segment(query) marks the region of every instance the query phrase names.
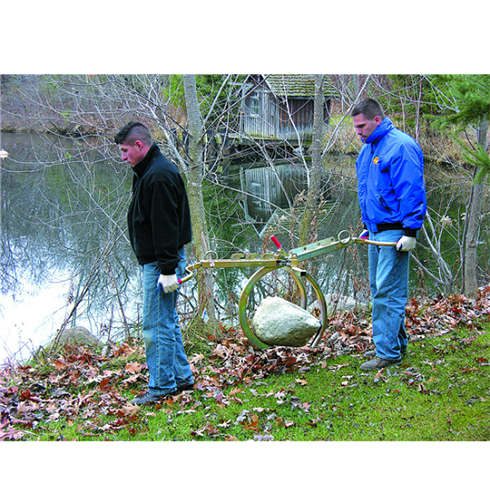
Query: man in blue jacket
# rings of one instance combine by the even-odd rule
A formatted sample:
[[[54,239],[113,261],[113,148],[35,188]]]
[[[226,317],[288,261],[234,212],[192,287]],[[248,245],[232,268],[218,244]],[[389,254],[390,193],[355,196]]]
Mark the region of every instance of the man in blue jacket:
[[[385,116],[379,103],[372,99],[366,99],[352,109],[353,125],[364,144],[356,161],[356,168],[358,179],[358,195],[364,229],[360,237],[382,242],[397,242],[396,247],[369,245],[369,269],[370,287],[373,300],[373,311],[372,316],[373,338],[376,350],[372,352],[373,358],[359,367],[363,370],[371,371],[395,364],[399,364],[407,349],[408,339],[405,328],[405,311],[407,300],[410,251],[415,248],[418,231],[422,226],[427,207],[423,171],[423,156],[420,146],[409,136],[394,127],[390,119]]]
[[[162,401],[170,396],[193,389],[193,377],[184,349],[177,313],[175,309],[179,286],[179,279],[184,276],[186,262],[184,246],[191,241],[191,221],[188,200],[183,180],[175,165],[168,160],[153,142],[149,131],[143,124],[137,122],[128,124],[119,130],[114,139],[121,152],[122,160],[129,163],[134,171],[131,203],[128,212],[128,230],[132,247],[143,272],[143,331],[148,369],[150,373],[148,391],[131,401],[138,405]]]

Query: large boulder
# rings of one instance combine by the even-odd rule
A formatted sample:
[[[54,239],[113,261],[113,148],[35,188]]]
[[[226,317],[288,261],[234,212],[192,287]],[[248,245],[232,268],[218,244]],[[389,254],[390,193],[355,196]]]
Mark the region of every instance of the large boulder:
[[[309,313],[304,309],[279,297],[266,297],[260,304],[252,320],[252,328],[256,336],[264,342],[270,345],[276,345],[298,347],[306,345],[313,335],[317,333],[321,326],[321,321]]]

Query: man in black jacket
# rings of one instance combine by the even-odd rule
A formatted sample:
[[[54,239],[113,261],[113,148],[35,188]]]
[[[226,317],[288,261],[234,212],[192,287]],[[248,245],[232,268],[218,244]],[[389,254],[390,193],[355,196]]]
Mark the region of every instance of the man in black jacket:
[[[193,376],[185,353],[175,305],[178,296],[179,280],[184,276],[186,262],[184,246],[192,240],[190,212],[184,183],[175,165],[167,159],[153,142],[149,131],[143,124],[136,122],[128,124],[119,130],[114,139],[121,152],[122,159],[131,165],[134,172],[131,203],[128,212],[128,227],[131,244],[143,272],[144,305],[143,310],[143,329],[147,362],[150,374],[148,390],[145,394],[131,401],[139,405],[162,401],[168,397],[193,388]]]

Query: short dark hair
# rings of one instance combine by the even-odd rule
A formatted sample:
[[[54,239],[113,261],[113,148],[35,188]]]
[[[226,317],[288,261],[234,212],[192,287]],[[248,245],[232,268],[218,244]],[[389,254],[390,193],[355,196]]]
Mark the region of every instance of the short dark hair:
[[[360,114],[364,115],[366,119],[373,120],[377,115],[383,120],[385,116],[383,110],[381,106],[377,101],[373,99],[368,98],[357,104],[353,109],[351,113],[352,117]]]
[[[132,122],[127,124],[118,131],[115,136],[115,144],[125,144],[133,146],[138,139],[148,146],[152,146],[152,138],[150,133],[146,126],[139,122]]]

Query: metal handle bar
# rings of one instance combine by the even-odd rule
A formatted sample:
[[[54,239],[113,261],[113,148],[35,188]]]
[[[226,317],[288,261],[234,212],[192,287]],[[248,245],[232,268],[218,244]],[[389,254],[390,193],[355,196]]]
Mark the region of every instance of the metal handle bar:
[[[387,242],[373,241],[368,239],[364,239],[356,238],[357,239],[353,239],[354,243],[361,243],[379,246],[396,246],[398,242]]]
[[[188,268],[186,266],[186,271],[190,274],[186,276],[181,279],[180,277],[178,280],[179,284],[186,282],[191,279],[196,275],[196,271],[192,271]]]

